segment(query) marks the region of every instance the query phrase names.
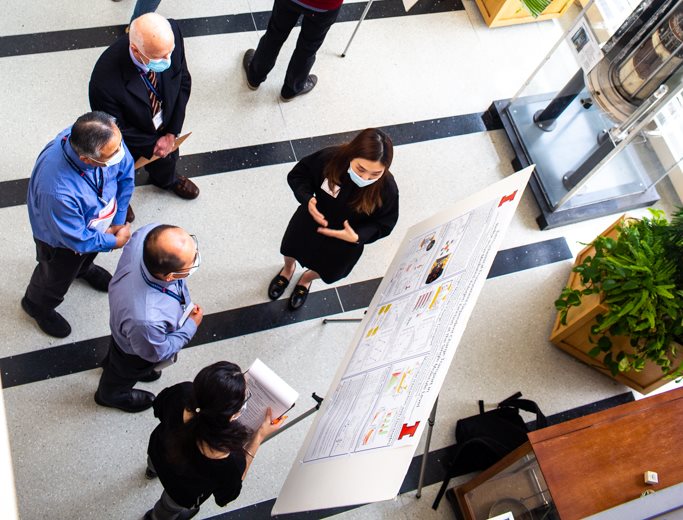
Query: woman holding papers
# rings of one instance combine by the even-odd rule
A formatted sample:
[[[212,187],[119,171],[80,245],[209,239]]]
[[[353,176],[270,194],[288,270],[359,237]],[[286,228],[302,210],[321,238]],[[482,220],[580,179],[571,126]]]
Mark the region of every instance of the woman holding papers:
[[[288,182],[300,205],[291,219],[283,237],[280,250],[284,257],[284,266],[269,284],[268,297],[275,300],[283,294],[295,271],[297,261],[307,269],[299,279],[289,300],[291,309],[299,309],[305,302],[313,280],[320,278],[327,283],[332,283],[347,276],[361,256],[364,246],[389,235],[397,222],[399,209],[399,191],[389,168],[393,157],[393,146],[390,138],[379,129],[362,130],[350,143],[323,149],[302,159],[288,175]]]
[[[159,520],[184,519],[193,517],[199,510],[200,505],[213,494],[216,504],[224,506],[240,494],[242,482],[262,441],[280,426],[271,424],[271,413],[269,408],[259,428],[253,433],[236,420],[246,408],[250,395],[247,389],[245,378],[239,366],[228,362],[218,362],[201,370],[193,382],[180,383],[163,390],[154,401],[154,415],[161,421],[151,435],[148,447],[148,467],[145,476],[150,479],[158,476],[165,489],[154,507],[145,514],[145,519]]]

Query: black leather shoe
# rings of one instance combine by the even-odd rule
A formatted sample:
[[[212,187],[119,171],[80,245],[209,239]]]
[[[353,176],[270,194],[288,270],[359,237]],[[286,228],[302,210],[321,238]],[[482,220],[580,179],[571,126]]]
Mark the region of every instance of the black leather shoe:
[[[126,222],[128,223],[132,223],[135,219],[135,214],[133,210],[132,205],[129,204],[126,215]]]
[[[108,292],[108,286],[112,276],[107,270],[99,266],[92,264],[86,273],[81,276],[90,286],[99,291],[104,292]]]
[[[290,101],[296,97],[306,94],[313,90],[317,83],[318,79],[316,75],[309,75],[307,78],[301,91],[293,95],[284,95],[284,86],[281,92],[280,97],[281,101],[286,102]]]
[[[21,301],[21,305],[24,311],[36,321],[40,329],[47,334],[54,337],[61,338],[67,337],[71,332],[71,327],[67,320],[56,311],[52,310],[46,312],[42,312],[35,308],[33,304],[24,296]]]
[[[157,478],[158,476],[158,474],[154,471],[148,467],[147,467],[145,471],[145,478],[148,480],[153,480]]]
[[[302,285],[296,285],[293,292],[290,297],[289,302],[289,306],[292,310],[296,310],[303,306],[306,300],[310,290],[310,286],[306,287]]]
[[[249,71],[248,73],[249,66],[253,58],[255,53],[255,49],[248,49],[245,53],[243,57],[242,65],[246,75],[246,81],[249,89],[253,90],[257,90],[259,87],[259,85],[255,85],[250,82],[249,77]]]
[[[117,402],[107,402],[102,400],[99,395],[99,391],[94,394],[94,399],[97,404],[102,406],[116,408],[131,413],[137,413],[148,409],[152,407],[155,396],[153,393],[141,390],[133,389],[128,397],[124,400]]]
[[[155,370],[153,369],[147,374],[143,377],[138,379],[138,381],[147,383],[152,382],[157,380],[161,377],[162,373],[161,370]]]
[[[268,289],[268,297],[272,300],[276,300],[281,297],[285,290],[288,286],[290,281],[279,273],[271,280]]]

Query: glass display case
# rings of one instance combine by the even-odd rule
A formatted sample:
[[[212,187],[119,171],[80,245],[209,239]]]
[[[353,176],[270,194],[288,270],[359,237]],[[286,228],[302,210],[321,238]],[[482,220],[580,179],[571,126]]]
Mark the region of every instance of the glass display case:
[[[671,109],[672,104],[680,103],[683,86],[683,0],[581,0],[585,7],[535,71],[511,100],[495,102],[491,111],[501,119],[516,154],[515,167],[536,166],[530,185],[541,210],[537,223],[544,229],[652,204],[659,199],[655,186],[680,164],[683,158],[680,151],[667,154],[657,153],[658,141],[666,130],[659,123],[664,112],[671,132],[683,127],[682,113]]]
[[[459,502],[460,510],[466,520],[478,520],[492,518],[510,513],[515,520],[554,520],[559,518],[536,458],[530,445],[527,443],[517,450],[517,456],[510,456],[471,481],[467,484],[458,488],[450,498]]]

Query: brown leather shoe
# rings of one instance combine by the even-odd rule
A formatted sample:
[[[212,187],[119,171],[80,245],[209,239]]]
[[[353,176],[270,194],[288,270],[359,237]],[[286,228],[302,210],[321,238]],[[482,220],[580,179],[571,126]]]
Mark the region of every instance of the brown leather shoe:
[[[200,192],[199,188],[194,184],[191,180],[184,176],[178,176],[178,180],[171,188],[172,191],[181,198],[190,200],[197,198]]]

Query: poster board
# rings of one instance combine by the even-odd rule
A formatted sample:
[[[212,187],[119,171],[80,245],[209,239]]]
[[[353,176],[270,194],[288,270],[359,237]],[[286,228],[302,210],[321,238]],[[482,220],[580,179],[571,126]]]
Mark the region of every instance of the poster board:
[[[410,228],[370,304],[309,431],[272,510],[272,515],[359,504],[394,498],[398,493],[479,293],[533,169],[532,165]]]

